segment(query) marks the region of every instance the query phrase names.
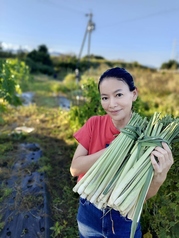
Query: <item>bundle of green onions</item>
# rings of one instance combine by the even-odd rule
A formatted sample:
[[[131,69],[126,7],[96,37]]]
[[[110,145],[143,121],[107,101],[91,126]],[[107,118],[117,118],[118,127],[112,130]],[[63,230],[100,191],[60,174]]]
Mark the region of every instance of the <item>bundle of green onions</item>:
[[[161,142],[165,142],[170,146],[179,135],[179,119],[175,119],[168,115],[160,119],[160,113],[155,113],[148,122],[146,118],[142,118],[138,113],[133,113],[132,117],[128,124],[120,133],[110,145],[103,154],[93,165],[77,184],[73,189],[73,191],[79,193],[84,198],[88,200],[100,209],[105,208],[108,206],[119,211],[122,215],[131,219],[132,221],[131,233],[130,238],[134,238],[135,231],[140,218],[144,202],[154,174],[150,158],[150,155],[156,146],[162,146]]]

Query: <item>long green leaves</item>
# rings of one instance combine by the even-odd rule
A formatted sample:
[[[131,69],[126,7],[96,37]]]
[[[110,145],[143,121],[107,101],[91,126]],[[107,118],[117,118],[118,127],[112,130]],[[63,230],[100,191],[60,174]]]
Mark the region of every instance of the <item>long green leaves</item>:
[[[108,206],[117,210],[124,216],[130,218],[132,221],[131,233],[130,238],[134,238],[135,231],[140,218],[144,202],[152,180],[154,173],[150,158],[150,155],[156,146],[162,146],[162,142],[166,142],[169,146],[178,138],[179,132],[179,119],[175,119],[170,116],[166,116],[161,118],[159,113],[154,114],[148,122],[146,118],[143,119],[139,114],[133,113],[131,120],[111,144],[105,152],[89,170],[73,189],[74,192],[78,192],[82,197],[86,198],[100,209],[104,208]]]

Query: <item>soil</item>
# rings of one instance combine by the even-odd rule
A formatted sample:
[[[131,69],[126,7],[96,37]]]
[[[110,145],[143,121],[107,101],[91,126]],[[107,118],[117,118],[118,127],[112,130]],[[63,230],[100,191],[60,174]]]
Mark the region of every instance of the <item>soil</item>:
[[[0,136],[1,152],[0,165],[1,195],[6,199],[13,194],[11,194],[5,197],[3,191],[5,191],[6,187],[2,187],[10,177],[14,163],[16,162],[19,157],[19,145],[26,143],[37,143],[42,151],[42,155],[36,166],[36,171],[45,173],[46,194],[48,198],[49,213],[47,215],[50,221],[45,228],[50,230],[51,236],[49,237],[70,238],[78,237],[76,221],[76,216],[78,201],[78,195],[73,192],[72,189],[76,182],[76,179],[71,177],[69,170],[70,165],[73,154],[76,147],[76,143],[67,143],[59,134],[63,135],[65,129],[60,126],[63,121],[53,124],[52,119],[55,120],[57,111],[55,110],[44,112],[44,117],[38,110],[39,115],[35,115],[34,112],[29,112],[29,110],[25,109],[28,113],[22,112],[23,108],[20,109],[11,109],[11,117],[6,117],[6,120],[1,124],[0,128],[1,138]],[[31,133],[15,133],[15,128],[24,124],[28,127],[35,128]],[[3,231],[3,223],[2,216],[0,216],[0,231]],[[35,164],[27,169],[31,173],[34,168]],[[3,200],[0,200],[0,210],[2,211]],[[52,133],[52,124],[56,131]],[[36,237],[43,237],[47,238],[47,236],[41,236],[37,235]],[[23,237],[29,237],[25,233]],[[53,135],[58,132],[58,135]]]

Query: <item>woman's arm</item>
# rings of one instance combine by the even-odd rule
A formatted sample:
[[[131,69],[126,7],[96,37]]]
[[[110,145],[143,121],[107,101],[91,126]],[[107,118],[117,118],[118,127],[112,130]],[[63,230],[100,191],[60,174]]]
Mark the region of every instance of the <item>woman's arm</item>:
[[[146,200],[154,196],[158,191],[160,187],[163,183],[165,180],[167,176],[167,174],[170,168],[174,162],[173,158],[172,153],[169,147],[166,143],[162,143],[163,148],[161,147],[156,147],[154,151],[151,154],[151,160],[154,170],[154,176],[152,181],[148,192],[146,198]],[[158,160],[158,163],[155,158],[156,156]]]
[[[151,160],[155,173],[154,171],[154,176],[152,181],[148,192],[146,198],[146,200],[154,196],[158,191],[160,187],[163,183],[165,180],[167,176],[167,174],[174,161],[173,158],[172,153],[169,147],[166,143],[162,143],[163,148],[161,147],[156,147],[154,151],[151,154]],[[74,154],[70,168],[71,175],[75,177],[80,175],[86,173],[89,169],[97,160],[104,152],[106,148],[93,154],[89,155],[88,156],[88,151],[80,144],[79,144]],[[156,156],[158,160],[158,163],[155,158]]]
[[[88,156],[88,151],[80,144],[79,144],[74,154],[71,165],[70,169],[71,175],[75,177],[80,175],[86,173],[89,169],[97,160],[104,152],[107,149],[103,149],[93,154],[89,155]]]

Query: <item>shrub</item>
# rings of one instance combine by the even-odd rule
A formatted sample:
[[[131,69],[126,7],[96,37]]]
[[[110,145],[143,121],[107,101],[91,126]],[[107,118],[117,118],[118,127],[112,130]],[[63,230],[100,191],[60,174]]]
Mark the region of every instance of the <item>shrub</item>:
[[[154,237],[178,238],[179,226],[179,212],[178,208],[179,204],[179,195],[178,191],[179,185],[179,180],[178,176],[179,170],[179,154],[175,153],[179,150],[179,143],[174,146],[173,144],[174,158],[174,163],[171,168],[168,174],[167,178],[162,186],[156,196],[147,201],[144,207],[141,218],[142,223],[142,227],[144,231],[150,231]]]
[[[66,75],[63,81],[63,83],[66,87],[67,88],[70,90],[75,90],[78,86],[76,80],[75,74],[71,73],[70,73]]]
[[[25,82],[30,79],[29,69],[24,62],[20,61],[16,59],[13,59],[9,60],[0,60],[0,100],[1,98],[0,105],[0,114],[6,110],[6,105],[9,104],[16,106],[21,104],[21,100],[16,94],[21,92],[21,85],[25,85]],[[2,116],[0,115],[0,120],[2,120]]]
[[[23,83],[30,78],[29,71],[28,67],[26,66],[24,62],[21,62],[16,59],[17,60],[11,60],[1,60],[0,63],[0,73],[1,71],[0,78],[0,98],[4,101],[2,102],[8,103],[12,105],[18,105],[20,104],[20,100],[16,93],[19,93],[21,91],[20,84]]]

